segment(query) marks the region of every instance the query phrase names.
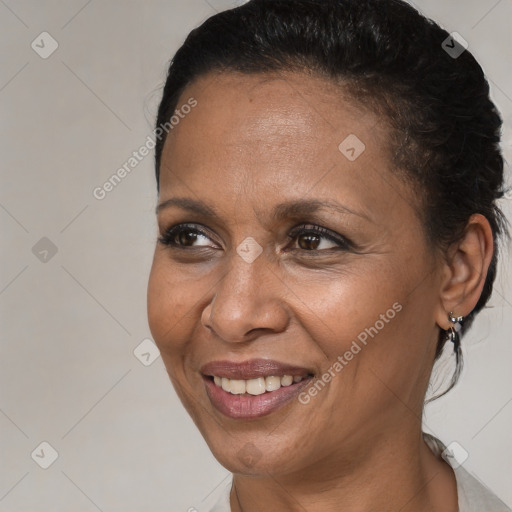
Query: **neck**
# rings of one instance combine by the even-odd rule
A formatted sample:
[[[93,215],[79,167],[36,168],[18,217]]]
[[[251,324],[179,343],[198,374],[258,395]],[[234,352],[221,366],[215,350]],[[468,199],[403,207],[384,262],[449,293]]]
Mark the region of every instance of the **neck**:
[[[231,498],[231,512],[254,512],[264,510],[280,510],[318,512],[356,512],[368,512],[378,510],[399,510],[403,512],[454,512],[458,510],[456,484],[453,472],[445,462],[436,458],[424,442],[420,431],[416,430],[407,437],[402,430],[394,436],[370,444],[378,447],[371,450],[366,449],[330,456],[301,471],[284,475],[266,475],[258,477],[235,474]]]

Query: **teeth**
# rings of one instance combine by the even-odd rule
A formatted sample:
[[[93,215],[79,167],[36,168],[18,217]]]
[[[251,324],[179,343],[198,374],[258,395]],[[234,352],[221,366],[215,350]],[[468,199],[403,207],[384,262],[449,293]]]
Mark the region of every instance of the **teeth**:
[[[246,381],[246,390],[248,394],[255,395],[259,395],[265,393],[266,389],[265,380],[265,378],[261,377],[260,378],[252,379]]]
[[[266,391],[273,391],[279,389],[281,386],[281,381],[280,377],[274,376],[269,376],[265,378],[265,383]]]
[[[233,394],[244,394],[246,391],[246,381],[242,380],[231,380],[230,392]]]
[[[231,379],[223,377],[214,376],[214,381],[217,386],[222,388],[225,391],[234,394],[243,394],[258,395],[280,389],[282,387],[286,387],[302,381],[304,377],[300,376],[295,376],[285,375],[283,376],[273,376],[261,377],[247,380]]]
[[[281,386],[288,386],[292,384],[293,382],[293,377],[288,375],[284,375],[286,376],[281,377]]]
[[[227,378],[222,378],[222,389],[225,391],[230,392],[231,390],[231,380]]]

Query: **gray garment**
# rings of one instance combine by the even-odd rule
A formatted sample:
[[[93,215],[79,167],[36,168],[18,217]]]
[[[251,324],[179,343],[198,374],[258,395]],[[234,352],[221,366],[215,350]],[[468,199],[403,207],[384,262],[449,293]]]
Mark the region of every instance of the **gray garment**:
[[[424,432],[423,436],[426,443],[436,456],[441,457],[442,452],[446,453],[443,459],[450,464],[454,472],[457,484],[459,512],[510,512],[511,508],[507,506],[478,480],[462,467],[448,451],[446,452],[446,446],[438,439]],[[229,506],[226,510],[229,512]]]
[[[445,453],[443,459],[450,464],[454,472],[457,485],[459,512],[512,512],[510,507],[508,507],[496,496],[460,465],[450,451],[444,451],[447,449],[442,442],[436,438],[424,432],[423,436],[426,443],[437,457],[441,457],[443,452]],[[230,492],[232,484],[232,476],[229,476],[215,491],[209,498],[207,503],[202,503],[205,508],[195,509],[193,508],[189,510],[200,512],[231,512],[230,505]]]

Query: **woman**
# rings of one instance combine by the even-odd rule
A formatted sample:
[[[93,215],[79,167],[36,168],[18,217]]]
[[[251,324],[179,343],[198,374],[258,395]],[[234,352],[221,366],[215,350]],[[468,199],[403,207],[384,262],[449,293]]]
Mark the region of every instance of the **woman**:
[[[193,30],[171,63],[156,123],[163,135],[156,148],[156,169],[159,194],[157,213],[160,232],[148,288],[148,313],[151,330],[176,391],[218,461],[233,473],[211,511],[366,511],[383,510],[456,512],[510,510],[459,465],[438,439],[422,433],[422,411],[433,365],[447,343],[460,371],[463,334],[490,297],[496,270],[498,239],[506,227],[496,201],[503,193],[503,162],[498,148],[501,119],[489,97],[488,85],[478,64],[462,44],[400,0],[253,0],[238,8],[220,13]]]

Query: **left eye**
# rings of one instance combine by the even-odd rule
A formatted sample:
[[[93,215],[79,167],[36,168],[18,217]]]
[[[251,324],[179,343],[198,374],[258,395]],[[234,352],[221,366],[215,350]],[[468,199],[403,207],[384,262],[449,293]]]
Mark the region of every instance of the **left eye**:
[[[299,248],[308,252],[323,250],[337,249],[349,249],[350,243],[345,238],[340,235],[335,234],[324,228],[317,226],[309,227],[301,226],[288,235],[290,239],[297,240]]]

